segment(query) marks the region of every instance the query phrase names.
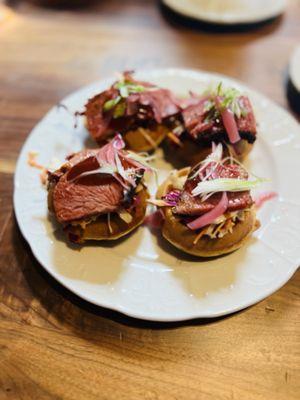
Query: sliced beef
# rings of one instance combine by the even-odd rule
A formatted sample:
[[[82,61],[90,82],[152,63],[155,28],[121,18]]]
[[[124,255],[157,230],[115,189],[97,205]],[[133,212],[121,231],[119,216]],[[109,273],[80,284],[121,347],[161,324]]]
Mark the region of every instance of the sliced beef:
[[[113,86],[109,89],[97,95],[89,100],[86,105],[84,115],[86,116],[88,129],[94,139],[99,143],[106,141],[109,136],[114,132],[124,133],[129,130],[144,127],[153,126],[178,113],[181,109],[170,90],[157,88],[152,84],[145,82],[140,82],[133,79],[130,74],[125,73],[125,78],[135,85],[142,85],[146,90],[142,92],[132,93],[126,98],[120,101],[124,103],[124,115],[114,118],[114,109],[107,111],[103,110],[104,104],[109,100],[116,99],[119,95],[119,90]]]
[[[134,104],[135,106],[134,110],[136,115],[139,116],[139,109],[142,108],[142,109],[146,107],[149,119],[154,119],[157,123],[161,123],[164,119],[174,115],[179,112],[179,107],[173,95],[169,90],[165,89],[151,89],[151,90],[139,93],[135,93],[130,95],[127,100],[130,105]],[[143,119],[143,112],[141,116]]]
[[[222,193],[216,193],[210,197],[205,201],[201,201],[201,197],[192,195],[192,190],[196,187],[197,183],[202,179],[198,176],[193,179],[187,179],[183,190],[177,204],[173,209],[174,214],[191,216],[194,215],[201,215],[213,209],[221,199]],[[249,191],[244,191],[240,192],[227,192],[229,202],[228,211],[235,211],[250,207],[253,203],[253,201]],[[225,167],[220,165],[215,172],[218,178],[247,179],[248,175],[245,170],[236,165],[228,165]],[[194,174],[195,169],[192,170],[190,176]]]
[[[205,108],[206,102],[207,99],[200,99],[197,104],[193,104],[184,109],[182,113],[184,124],[188,134],[194,139],[204,144],[207,144],[213,141],[222,141],[220,140],[228,141],[228,137],[222,121],[220,117],[212,118],[207,119],[208,114]],[[246,140],[250,143],[254,142],[256,138],[256,123],[252,107],[248,97],[244,96],[240,96],[239,101],[241,108],[245,111],[245,115],[235,119],[236,121],[241,138]]]
[[[86,149],[76,153],[70,154],[67,158],[67,162],[64,164],[57,170],[53,172],[48,171],[48,179],[50,183],[55,183],[68,171],[73,167],[91,157],[96,155],[99,150],[100,149]]]
[[[222,193],[217,193],[208,198],[206,201],[202,202],[199,197],[193,197],[188,191],[183,191],[180,199],[176,206],[172,209],[175,214],[186,215],[200,215],[205,213],[213,209],[217,205],[221,198]],[[228,211],[235,211],[250,207],[254,203],[248,191],[242,192],[227,192],[229,202]]]
[[[256,122],[252,106],[248,97],[244,96],[240,96],[239,101],[243,110],[245,110],[246,116],[240,116],[242,117],[237,120],[238,126],[239,131],[251,133],[252,135],[256,135]]]
[[[121,149],[117,150],[117,139],[98,149],[87,149],[69,156],[66,163],[58,170],[49,174],[49,182],[48,189],[51,194],[49,204],[49,208],[55,212],[57,218],[60,223],[70,223],[70,222],[116,211],[122,206],[127,208],[132,203],[135,190],[132,188],[137,186],[144,174],[145,170],[142,165],[127,157],[125,152]],[[113,175],[110,174],[98,173],[99,167],[108,164],[115,167],[116,151],[122,165],[125,170],[135,168],[135,172],[133,177],[131,183],[123,181],[120,175],[117,173]]]
[[[112,118],[112,112],[104,113],[103,111],[103,107],[105,103],[109,100],[115,99],[118,95],[118,90],[110,87],[110,89],[99,94],[88,100],[87,104],[85,106],[85,110],[84,114],[86,117],[87,127],[93,138],[97,141],[104,141],[110,133],[109,125],[110,125]]]
[[[123,199],[123,188],[113,177],[102,175],[93,175],[82,177],[75,181],[69,181],[66,173],[58,182],[53,189],[53,205],[56,216],[60,223],[65,223],[92,216],[116,211],[119,207]]]

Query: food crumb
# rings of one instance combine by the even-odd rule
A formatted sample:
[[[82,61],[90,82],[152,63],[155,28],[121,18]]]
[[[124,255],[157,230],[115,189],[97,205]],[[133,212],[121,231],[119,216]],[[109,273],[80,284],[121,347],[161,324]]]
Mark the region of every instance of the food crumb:
[[[288,381],[288,373],[286,370],[285,375],[285,380],[287,384]]]
[[[42,165],[38,163],[36,159],[38,155],[38,152],[34,151],[30,151],[29,153],[28,151],[28,157],[27,162],[29,166],[36,168],[40,170],[41,170],[40,177],[41,182],[44,186],[46,184],[47,180],[47,168]]]
[[[267,306],[266,308],[265,306],[265,311],[268,312],[273,312],[276,310],[274,308]]]

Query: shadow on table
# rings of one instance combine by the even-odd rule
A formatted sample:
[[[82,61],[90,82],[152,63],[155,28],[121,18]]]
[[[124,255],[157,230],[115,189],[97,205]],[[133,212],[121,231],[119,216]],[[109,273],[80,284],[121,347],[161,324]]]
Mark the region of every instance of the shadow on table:
[[[260,33],[266,34],[270,34],[279,27],[283,20],[284,16],[282,15],[259,22],[255,23],[246,23],[226,25],[223,24],[213,23],[186,16],[175,11],[166,5],[160,0],[158,0],[159,7],[162,14],[166,20],[169,24],[175,27],[183,27],[195,30],[218,34],[219,33],[228,33],[247,32],[256,30],[260,30]],[[262,28],[266,28],[263,32]]]
[[[95,0],[27,0],[26,2],[33,4],[37,6],[48,8],[59,9],[63,10],[72,9],[74,10],[83,8],[87,8],[97,1]],[[5,0],[5,3],[10,7],[14,7],[18,6],[18,4],[26,1],[16,0]]]
[[[119,312],[97,306],[90,303],[82,299],[67,289],[59,283],[38,263],[33,255],[29,246],[23,238],[15,220],[13,228],[13,244],[18,264],[22,268],[22,272],[28,286],[33,296],[40,302],[47,312],[47,316],[53,314],[56,319],[63,324],[67,324],[78,333],[83,333],[88,334],[89,330],[97,330],[101,324],[100,318],[107,318],[113,321],[130,327],[134,327],[144,329],[173,329],[188,326],[202,325],[216,323],[224,319],[231,318],[234,314],[226,316],[208,319],[197,319],[178,322],[156,322],[137,319],[127,316]],[[68,301],[72,304],[71,308],[64,305],[64,300]],[[65,313],[67,308],[68,314]]]
[[[294,113],[296,113],[295,117],[300,121],[300,93],[289,78],[287,78],[286,81],[286,93],[289,105]]]

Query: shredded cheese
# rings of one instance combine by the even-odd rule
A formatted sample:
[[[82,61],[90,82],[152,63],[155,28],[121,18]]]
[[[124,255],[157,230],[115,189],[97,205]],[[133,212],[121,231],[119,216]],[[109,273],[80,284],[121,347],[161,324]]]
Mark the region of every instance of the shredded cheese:
[[[37,162],[36,159],[38,155],[38,152],[32,151],[31,150],[28,154],[28,161],[27,161],[30,166],[41,170],[45,169],[45,167]]]
[[[42,184],[45,185],[47,182],[47,168],[40,164],[36,161],[36,157],[38,156],[38,152],[32,151],[31,150],[28,154],[28,157],[27,162],[29,166],[36,168],[40,170],[41,170],[40,179]]]

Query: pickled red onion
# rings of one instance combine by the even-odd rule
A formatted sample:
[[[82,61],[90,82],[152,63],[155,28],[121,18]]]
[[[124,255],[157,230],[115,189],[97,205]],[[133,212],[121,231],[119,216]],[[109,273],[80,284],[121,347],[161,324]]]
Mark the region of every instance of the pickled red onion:
[[[260,194],[255,200],[255,204],[257,208],[260,208],[265,202],[274,198],[278,196],[278,193],[277,193],[273,191],[268,191],[270,192],[265,192]]]
[[[163,198],[169,206],[176,206],[177,203],[180,197],[181,193],[181,191],[179,190],[172,190],[163,197]]]
[[[129,156],[127,152],[121,150],[126,146],[120,134],[118,134],[111,141],[101,148],[99,150],[96,154],[81,162],[87,164],[88,162],[92,165],[87,170],[79,173],[75,178],[71,178],[70,180],[74,180],[84,176],[96,174],[111,174],[127,191],[131,187],[129,186],[136,187],[136,182],[134,176],[138,171],[136,170],[151,171],[150,167],[146,166]],[[129,165],[126,169],[122,163],[121,157],[126,160]],[[95,162],[99,166],[98,169],[94,167]],[[74,167],[69,172],[69,176],[71,171]]]
[[[241,140],[241,138],[239,134],[237,124],[235,120],[234,114],[229,108],[225,108],[222,106],[222,102],[220,97],[216,95],[215,101],[216,105],[220,112],[224,126],[229,138],[230,142],[233,144]]]
[[[160,229],[162,226],[164,218],[164,214],[163,214],[162,210],[158,210],[147,216],[146,217],[144,221],[144,224],[148,226],[151,229]]]
[[[188,228],[192,230],[196,230],[208,225],[209,225],[215,220],[223,214],[224,214],[228,207],[228,200],[227,193],[223,192],[220,202],[217,204],[215,208],[187,224]]]
[[[112,141],[113,146],[115,149],[120,150],[124,148],[125,147],[125,143],[121,135],[119,134],[117,134]]]

